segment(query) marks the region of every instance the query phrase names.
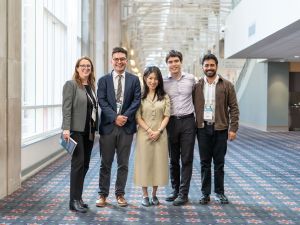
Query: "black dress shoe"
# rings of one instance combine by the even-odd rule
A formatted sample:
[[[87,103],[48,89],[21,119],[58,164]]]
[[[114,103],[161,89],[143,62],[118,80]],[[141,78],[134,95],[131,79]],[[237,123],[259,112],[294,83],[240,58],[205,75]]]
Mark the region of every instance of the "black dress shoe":
[[[167,196],[165,200],[169,202],[173,201],[178,197],[178,193],[176,192],[171,193],[168,197]]]
[[[228,204],[229,202],[227,197],[223,194],[216,194],[215,196],[215,200],[220,203],[223,204]]]
[[[153,196],[151,202],[151,204],[156,206],[160,204],[159,200],[158,200],[157,196]]]
[[[82,207],[85,208],[89,208],[88,205],[89,204],[83,203],[85,202],[81,199],[79,200]]]
[[[173,205],[176,206],[180,206],[186,204],[188,202],[188,198],[187,197],[183,197],[179,196],[173,201]]]
[[[200,198],[199,203],[203,205],[208,204],[209,201],[210,203],[210,196],[208,195],[202,195]]]
[[[143,197],[142,201],[142,205],[146,207],[149,207],[150,205],[149,197]]]
[[[69,207],[70,210],[82,213],[86,213],[87,211],[87,209],[82,206],[80,202],[80,200],[70,200]]]

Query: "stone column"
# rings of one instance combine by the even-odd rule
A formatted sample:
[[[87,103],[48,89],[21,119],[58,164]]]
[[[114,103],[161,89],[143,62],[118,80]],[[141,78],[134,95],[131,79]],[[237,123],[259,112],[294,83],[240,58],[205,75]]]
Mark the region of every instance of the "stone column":
[[[0,112],[0,181],[0,198],[10,194],[20,187],[21,157],[21,84],[22,80],[21,73],[21,11],[22,3],[18,0],[0,0],[0,26],[2,30],[0,33]]]
[[[105,30],[104,22],[105,8],[105,1],[103,0],[96,0],[95,4],[94,19],[95,20],[94,24],[95,33],[94,40],[94,63],[96,70],[96,80],[107,72],[107,68],[103,68],[106,66],[103,66],[108,64],[104,61],[106,61],[104,44]]]
[[[82,40],[81,51],[81,55],[83,55],[91,57],[90,54],[89,42],[90,36],[90,3],[91,1],[82,0],[81,6],[81,13],[82,17],[81,24],[81,36]]]
[[[96,77],[104,74],[103,64],[106,65],[104,62],[105,58],[103,55],[104,50],[104,46],[103,42],[105,30],[104,29],[104,22],[105,0],[82,0],[82,23],[81,21],[82,28],[82,34],[81,32],[82,40],[82,47],[81,49],[82,55],[86,55],[90,57],[93,61],[94,65],[96,69]]]
[[[107,57],[108,68],[111,68],[110,64],[111,56],[111,52],[113,48],[121,45],[121,34],[122,36],[121,27],[121,1],[117,0],[108,0],[106,1],[107,7],[107,13],[106,18],[107,30],[106,32],[107,34],[105,42],[107,43],[107,54],[106,59]]]

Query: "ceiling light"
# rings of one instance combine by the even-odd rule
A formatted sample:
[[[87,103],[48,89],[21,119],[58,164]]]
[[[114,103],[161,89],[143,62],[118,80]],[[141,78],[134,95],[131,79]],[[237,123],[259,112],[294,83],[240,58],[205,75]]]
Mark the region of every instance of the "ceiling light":
[[[299,55],[295,55],[294,58],[300,58],[300,56]]]
[[[135,68],[132,68],[132,71],[136,73],[140,72],[139,71],[137,67],[133,67]]]
[[[132,59],[130,60],[130,64],[133,68],[136,64],[135,63],[135,60]]]

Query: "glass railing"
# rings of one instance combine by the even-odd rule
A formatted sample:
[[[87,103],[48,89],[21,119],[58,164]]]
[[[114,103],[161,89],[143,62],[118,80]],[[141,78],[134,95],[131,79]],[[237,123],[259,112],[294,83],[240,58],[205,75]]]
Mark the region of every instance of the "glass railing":
[[[243,0],[232,0],[232,9],[233,9]]]
[[[235,84],[235,88],[237,93],[239,89],[243,80],[244,80],[245,75],[248,69],[248,64],[249,66],[250,59],[246,59],[245,63],[241,71]]]

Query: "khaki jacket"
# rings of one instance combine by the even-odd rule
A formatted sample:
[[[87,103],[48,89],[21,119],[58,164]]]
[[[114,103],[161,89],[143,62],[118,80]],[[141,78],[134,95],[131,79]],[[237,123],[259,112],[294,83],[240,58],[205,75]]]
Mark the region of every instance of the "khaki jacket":
[[[237,132],[239,125],[239,110],[235,90],[233,84],[219,75],[219,80],[216,86],[215,124],[215,130],[222,130],[229,129],[230,131]],[[196,123],[198,128],[203,128],[204,126],[203,113],[204,115],[204,104],[205,102],[203,90],[204,86],[204,80],[203,78],[194,86],[193,95],[193,99],[196,117]]]

